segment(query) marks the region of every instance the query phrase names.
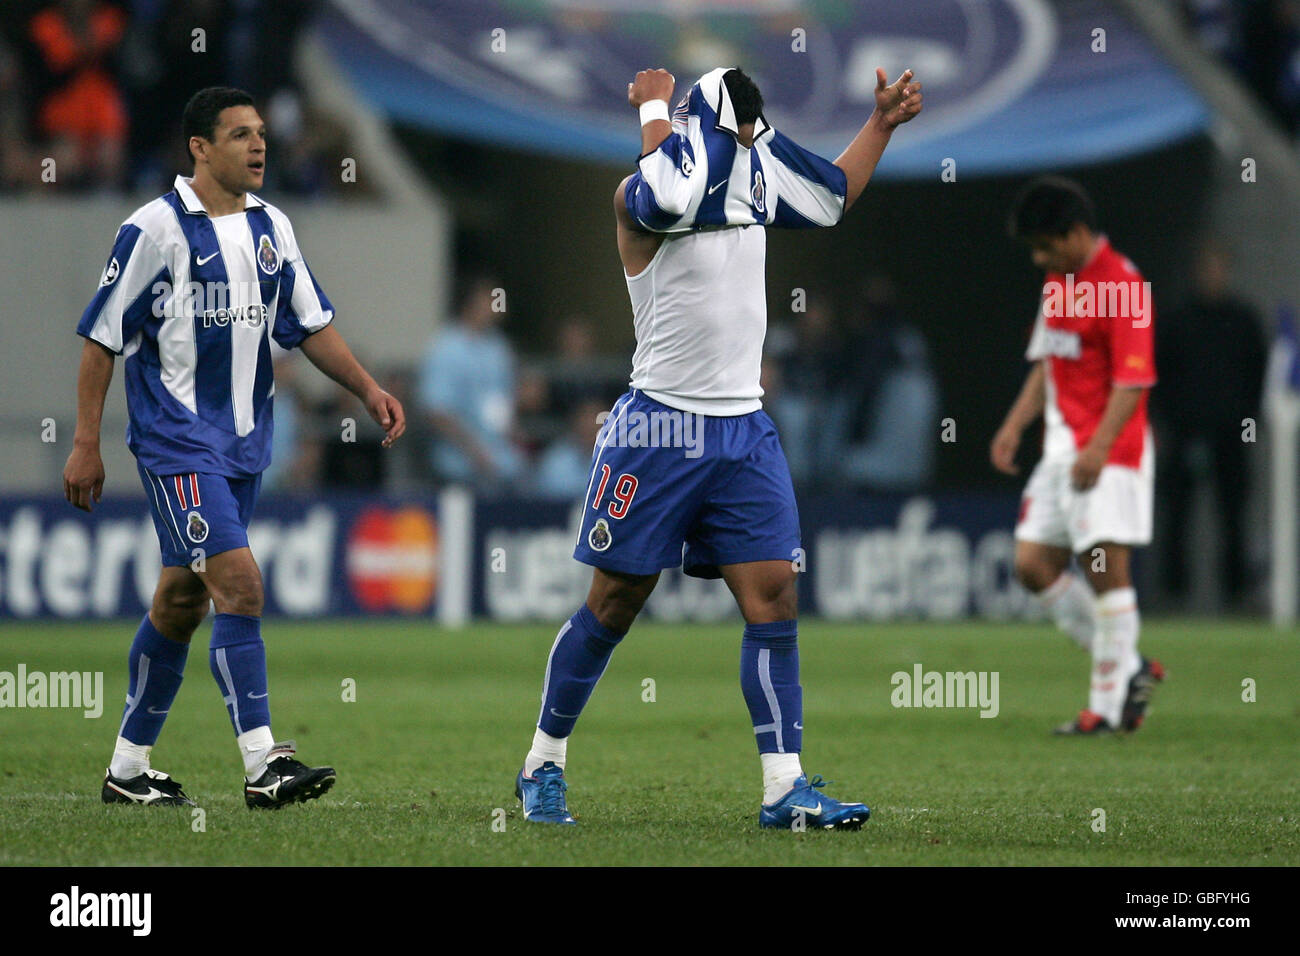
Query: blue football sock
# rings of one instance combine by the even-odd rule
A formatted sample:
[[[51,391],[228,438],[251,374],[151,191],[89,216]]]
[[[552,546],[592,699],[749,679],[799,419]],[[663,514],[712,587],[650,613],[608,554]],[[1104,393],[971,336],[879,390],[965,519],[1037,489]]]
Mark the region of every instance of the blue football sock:
[[[760,753],[799,753],[802,748],[802,690],[800,686],[796,620],[746,625],[742,642],[740,675],[742,690],[753,724]]]
[[[624,635],[615,633],[602,625],[584,603],[560,630],[549,656],[543,691],[542,705],[538,727],[552,737],[563,738],[570,735],[580,714],[606,667],[613,651]]]
[[[119,736],[137,745],[151,746],[156,743],[171,705],[181,684],[189,645],[168,639],[158,631],[146,613],[134,638],[128,655],[129,688]]]
[[[260,633],[260,618],[234,614],[215,615],[209,653],[211,670],[223,695],[236,736],[258,727],[270,725],[265,649]]]

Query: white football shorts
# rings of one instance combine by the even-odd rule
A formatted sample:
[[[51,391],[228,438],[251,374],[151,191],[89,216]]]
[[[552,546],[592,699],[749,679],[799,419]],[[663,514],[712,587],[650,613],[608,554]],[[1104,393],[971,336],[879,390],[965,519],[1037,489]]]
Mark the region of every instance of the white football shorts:
[[[1033,471],[1022,494],[1019,519],[1015,529],[1014,539],[1067,548],[1077,555],[1103,542],[1137,546],[1148,544],[1152,536],[1154,488],[1154,465],[1151,445],[1148,440],[1139,469],[1111,464],[1104,466],[1094,487],[1084,493],[1073,489],[1070,476],[1073,458],[1041,459]]]

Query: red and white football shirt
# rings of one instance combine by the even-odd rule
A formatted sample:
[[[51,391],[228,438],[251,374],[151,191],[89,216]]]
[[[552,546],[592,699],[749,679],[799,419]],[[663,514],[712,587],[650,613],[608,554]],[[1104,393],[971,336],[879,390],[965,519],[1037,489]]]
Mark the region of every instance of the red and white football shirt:
[[[1048,274],[1045,279],[1042,302],[1025,358],[1046,361],[1046,387],[1044,459],[1070,458],[1090,440],[1103,416],[1113,386],[1149,387],[1157,383],[1154,361],[1154,312],[1149,286],[1134,265],[1101,236],[1091,259],[1076,275]],[[1136,409],[1111,448],[1106,464],[1138,469],[1149,439],[1147,423],[1147,396],[1144,392]]]

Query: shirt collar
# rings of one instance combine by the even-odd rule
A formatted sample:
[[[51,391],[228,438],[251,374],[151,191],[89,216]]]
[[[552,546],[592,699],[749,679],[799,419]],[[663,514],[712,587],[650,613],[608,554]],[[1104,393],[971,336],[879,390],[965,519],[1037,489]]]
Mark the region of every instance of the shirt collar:
[[[174,188],[186,213],[194,215],[207,215],[206,209],[192,187],[192,179],[177,174],[174,184]],[[247,193],[245,197],[245,211],[256,208],[263,208],[266,204],[252,193]]]

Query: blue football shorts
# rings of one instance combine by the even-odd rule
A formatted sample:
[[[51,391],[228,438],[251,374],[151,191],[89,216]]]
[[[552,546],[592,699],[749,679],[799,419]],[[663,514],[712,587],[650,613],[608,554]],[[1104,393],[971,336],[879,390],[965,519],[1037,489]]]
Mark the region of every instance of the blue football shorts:
[[[190,566],[200,557],[209,558],[223,552],[248,546],[247,528],[252,516],[261,482],[261,475],[240,479],[206,473],[194,473],[163,476],[155,475],[137,463],[159,541],[163,566]]]
[[[634,389],[624,394],[612,408],[597,438],[574,556],[578,561],[609,571],[643,576],[681,565],[693,577],[718,578],[720,565],[797,558],[800,541],[799,519],[789,469],[772,420],[763,410],[737,416],[709,416],[675,410]]]

